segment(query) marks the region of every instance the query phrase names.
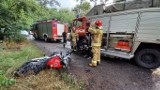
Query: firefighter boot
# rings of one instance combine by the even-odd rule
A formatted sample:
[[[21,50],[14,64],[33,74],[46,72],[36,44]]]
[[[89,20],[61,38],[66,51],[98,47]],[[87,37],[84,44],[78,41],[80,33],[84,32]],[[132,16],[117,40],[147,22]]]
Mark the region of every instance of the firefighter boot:
[[[93,63],[93,62],[88,65],[91,67],[96,67],[97,65],[97,63]]]
[[[100,61],[97,61],[97,65],[100,65]]]

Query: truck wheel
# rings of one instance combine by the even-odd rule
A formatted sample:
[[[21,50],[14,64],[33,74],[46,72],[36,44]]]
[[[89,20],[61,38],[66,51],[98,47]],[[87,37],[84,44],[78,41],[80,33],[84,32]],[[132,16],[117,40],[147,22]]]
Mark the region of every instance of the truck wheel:
[[[142,49],[136,53],[135,58],[136,63],[140,66],[144,67],[145,68],[152,69],[156,68],[160,66],[160,51],[159,51],[155,49]]]
[[[44,41],[47,42],[48,41],[47,36],[44,36]]]

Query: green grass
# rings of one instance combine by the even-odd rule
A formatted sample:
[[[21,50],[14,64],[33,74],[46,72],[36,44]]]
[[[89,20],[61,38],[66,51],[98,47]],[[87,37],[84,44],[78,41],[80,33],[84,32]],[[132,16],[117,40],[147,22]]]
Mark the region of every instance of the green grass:
[[[41,51],[36,47],[33,45],[29,44],[25,46],[23,46],[20,50],[16,50],[12,49],[14,50],[10,49],[12,50],[4,49],[6,50],[1,50],[0,55],[0,69],[5,71],[6,76],[7,75],[11,75],[11,72],[21,65],[25,62],[33,58],[37,57],[41,57],[43,55]]]
[[[59,75],[59,79],[61,80],[65,80],[64,81],[67,85],[72,87],[73,88],[69,90],[85,90],[84,86],[84,82],[80,80],[76,80],[74,77],[63,70],[60,71],[56,73]]]
[[[24,43],[27,45],[20,46],[19,45],[20,49],[8,49],[4,46],[2,46],[2,43],[1,46],[2,47],[5,47],[4,51],[2,48],[0,51],[0,87],[7,87],[15,83],[16,81],[17,80],[13,79],[12,75],[13,71],[17,69],[19,67],[25,62],[28,60],[29,60],[36,57],[41,57],[43,55],[41,51],[35,46],[29,43],[29,44]]]
[[[45,70],[41,71],[38,75],[31,75],[27,77],[23,78],[15,79],[12,74],[14,71],[24,63],[32,58],[41,57],[44,55],[42,51],[34,45],[30,43],[28,44],[23,44],[19,46],[22,48],[18,49],[8,49],[4,46],[6,49],[0,49],[0,90],[84,90],[83,86],[84,86],[82,82],[80,82],[76,81],[74,77],[73,77],[69,74],[63,71],[59,72],[56,70]]]

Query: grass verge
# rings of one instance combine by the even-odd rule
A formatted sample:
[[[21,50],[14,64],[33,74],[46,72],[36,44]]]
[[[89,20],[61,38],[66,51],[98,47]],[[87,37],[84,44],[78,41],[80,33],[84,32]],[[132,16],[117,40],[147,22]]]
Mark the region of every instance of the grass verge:
[[[15,70],[19,67],[24,63],[29,60],[33,58],[39,57],[43,56],[43,55],[42,51],[32,44],[28,42],[27,43],[23,43],[19,44],[12,43],[12,48],[9,48],[4,45],[1,45],[0,54],[0,90],[84,90],[83,85],[82,83],[75,80],[72,76],[65,72],[59,72],[56,70],[45,70],[41,71],[38,75],[31,75],[25,78],[21,78],[17,79],[13,78],[12,73]],[[9,45],[10,47],[10,44]],[[4,48],[1,48],[2,47]]]

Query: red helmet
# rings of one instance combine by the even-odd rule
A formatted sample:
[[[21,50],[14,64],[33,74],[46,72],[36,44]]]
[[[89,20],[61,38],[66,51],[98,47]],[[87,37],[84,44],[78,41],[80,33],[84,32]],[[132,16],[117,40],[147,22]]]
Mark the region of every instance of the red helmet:
[[[102,26],[102,21],[97,19],[95,22],[95,25],[100,26]]]

